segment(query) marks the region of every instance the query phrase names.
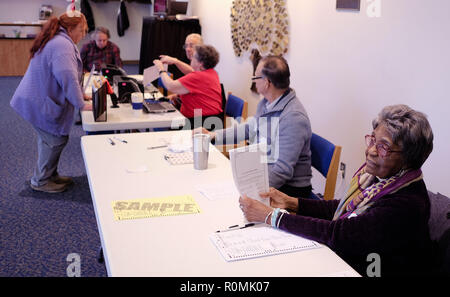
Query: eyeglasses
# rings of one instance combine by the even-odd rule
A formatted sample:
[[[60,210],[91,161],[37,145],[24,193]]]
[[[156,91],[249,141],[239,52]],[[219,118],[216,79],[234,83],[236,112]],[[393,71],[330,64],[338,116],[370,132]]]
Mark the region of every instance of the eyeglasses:
[[[183,47],[183,49],[189,48],[193,48],[196,46],[194,44],[188,43],[189,44],[184,44]]]
[[[375,136],[371,135],[366,135],[365,138],[365,140],[367,148],[370,148],[375,145],[376,147],[377,152],[380,157],[384,158],[390,154],[390,153],[403,152],[400,150],[391,150],[388,145],[381,143],[376,144],[376,140]]]
[[[262,76],[254,76],[250,79],[253,81],[255,80],[265,78]]]

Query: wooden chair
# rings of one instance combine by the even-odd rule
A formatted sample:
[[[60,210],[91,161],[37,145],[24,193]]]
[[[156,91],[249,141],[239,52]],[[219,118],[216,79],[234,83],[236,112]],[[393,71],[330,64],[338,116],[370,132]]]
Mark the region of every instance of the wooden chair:
[[[342,148],[341,146],[337,146],[325,139],[318,135],[313,132],[311,140],[311,152],[312,166],[320,172],[326,179],[325,187],[323,195],[323,200],[331,200],[334,198],[334,194],[336,186],[337,174],[338,174],[340,158]]]

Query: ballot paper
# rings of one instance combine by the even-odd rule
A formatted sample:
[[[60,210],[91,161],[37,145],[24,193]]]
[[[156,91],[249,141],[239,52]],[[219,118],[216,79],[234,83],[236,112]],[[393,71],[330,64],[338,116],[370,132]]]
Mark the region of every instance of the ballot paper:
[[[228,232],[217,232],[210,235],[210,238],[221,254],[226,261],[232,261],[243,260],[260,257],[300,251],[310,249],[319,248],[323,247],[319,243],[281,230],[270,227],[266,225],[262,225],[259,227],[253,227],[233,230]]]
[[[241,196],[245,195],[253,199],[258,200],[269,206],[269,199],[264,199],[259,196],[260,193],[269,191],[269,183],[268,172],[267,155],[266,151],[267,146],[262,144],[255,144],[247,146],[241,147],[236,149],[230,150],[230,161],[232,169],[234,182]]]
[[[149,86],[155,80],[159,78],[159,70],[155,65],[144,69],[143,77],[143,81],[144,87]],[[166,70],[167,72],[168,66],[167,64],[163,64],[165,72]]]

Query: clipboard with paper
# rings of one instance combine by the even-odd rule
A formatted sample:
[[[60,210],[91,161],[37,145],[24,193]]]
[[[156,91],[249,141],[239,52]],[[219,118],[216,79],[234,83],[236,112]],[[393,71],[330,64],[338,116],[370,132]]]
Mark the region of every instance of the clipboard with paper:
[[[259,193],[265,192],[269,192],[269,185],[267,155],[266,151],[267,146],[262,144],[252,144],[254,145],[245,146],[230,150],[230,160],[234,182],[241,196],[245,195],[253,199],[258,200],[267,205],[269,205],[269,200],[260,198]]]

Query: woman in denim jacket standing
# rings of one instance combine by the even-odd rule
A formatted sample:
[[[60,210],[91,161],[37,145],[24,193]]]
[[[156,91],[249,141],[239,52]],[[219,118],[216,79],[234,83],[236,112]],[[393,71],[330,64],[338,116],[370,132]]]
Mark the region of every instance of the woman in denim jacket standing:
[[[36,38],[30,51],[31,57],[29,66],[10,103],[13,109],[22,117],[31,124],[37,133],[38,151],[37,165],[30,183],[32,189],[50,193],[62,192],[73,182],[71,178],[58,175],[57,168],[60,156],[68,141],[68,137],[73,121],[74,109],[90,109],[91,105],[85,105],[82,89],[80,84],[82,72],[82,63],[78,49],[76,45],[86,35],[87,25],[84,15],[77,11],[71,11],[63,14],[58,18],[54,17],[48,20],[39,34]]]

